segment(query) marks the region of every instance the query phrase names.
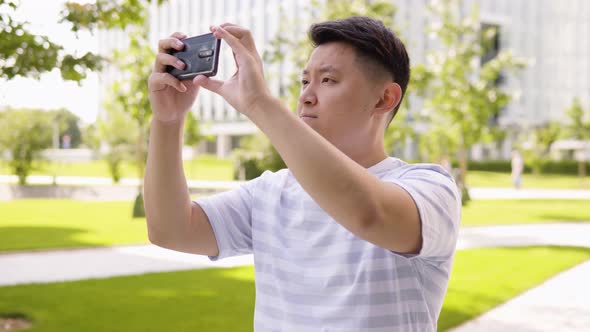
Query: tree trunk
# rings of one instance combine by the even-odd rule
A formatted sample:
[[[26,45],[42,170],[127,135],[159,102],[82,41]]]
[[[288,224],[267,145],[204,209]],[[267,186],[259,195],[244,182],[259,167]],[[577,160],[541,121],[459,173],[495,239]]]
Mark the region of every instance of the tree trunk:
[[[458,179],[456,179],[458,187],[461,193],[461,202],[463,206],[467,205],[470,200],[469,190],[467,184],[466,177],[467,179],[467,171],[468,167],[467,162],[467,151],[465,147],[461,145],[458,150],[459,158],[459,172]]]
[[[139,124],[139,132],[137,146],[137,167],[139,180],[138,193],[135,200],[132,214],[134,218],[145,217],[145,211],[143,203],[143,184],[145,172],[145,154],[144,129],[142,124]]]
[[[580,160],[578,164],[578,176],[582,178],[586,176],[586,165],[585,161],[581,160]]]
[[[467,152],[465,148],[464,147],[460,147],[458,151],[459,153],[459,177],[460,181],[465,188],[467,187],[467,182],[466,180],[468,168],[467,161]]]

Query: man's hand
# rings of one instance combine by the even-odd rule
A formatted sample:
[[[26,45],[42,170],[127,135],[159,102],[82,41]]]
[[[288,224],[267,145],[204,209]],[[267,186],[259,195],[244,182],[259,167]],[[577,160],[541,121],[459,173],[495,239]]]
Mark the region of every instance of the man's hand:
[[[272,96],[271,95],[264,78],[262,61],[256,48],[254,40],[249,30],[234,24],[226,23],[218,26],[210,28],[216,38],[223,39],[232,49],[237,68],[236,72],[228,81],[223,81],[212,79],[202,75],[197,76],[194,80],[194,83],[220,95],[238,111],[246,115],[259,103]]]
[[[153,119],[159,121],[168,123],[173,122],[177,122],[183,119],[185,114],[189,111],[196,98],[198,91],[197,85],[180,81],[170,74],[166,72],[166,66],[169,65],[179,69],[183,69],[185,64],[174,56],[167,52],[171,49],[181,50],[184,46],[181,40],[188,36],[177,32],[167,38],[159,41],[158,52],[153,70],[148,80],[148,85],[149,97],[153,113]]]

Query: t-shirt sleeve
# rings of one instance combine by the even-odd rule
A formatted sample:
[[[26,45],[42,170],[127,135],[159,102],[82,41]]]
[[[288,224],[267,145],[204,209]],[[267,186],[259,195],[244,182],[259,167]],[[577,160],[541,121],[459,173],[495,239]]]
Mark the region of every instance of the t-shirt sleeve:
[[[219,251],[218,256],[210,256],[210,260],[216,260],[228,257],[252,253],[252,209],[254,192],[258,183],[265,174],[245,183],[236,189],[205,197],[196,198],[195,202],[201,206],[208,218],[216,239]]]
[[[453,254],[456,246],[461,216],[461,195],[452,177],[441,167],[437,165],[425,164],[421,165],[408,165],[411,167],[399,176],[386,176],[381,180],[394,183],[408,192],[416,204],[420,218],[422,235],[422,246],[420,252],[413,257],[427,259],[440,262],[445,261]]]

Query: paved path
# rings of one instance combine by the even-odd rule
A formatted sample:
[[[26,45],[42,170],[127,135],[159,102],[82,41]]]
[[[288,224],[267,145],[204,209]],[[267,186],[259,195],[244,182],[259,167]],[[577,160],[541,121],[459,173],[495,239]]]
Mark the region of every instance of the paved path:
[[[135,275],[154,272],[166,272],[187,270],[212,267],[229,267],[254,264],[251,255],[230,258],[212,262],[207,257],[182,253],[165,249],[152,245],[135,245],[133,246],[118,246],[99,248],[92,248],[69,250],[57,250],[38,252],[27,252],[8,254],[0,254],[0,286],[34,283],[42,283],[68,281],[130,275]]]
[[[227,267],[253,264],[252,256],[248,255],[214,262],[209,261],[207,257],[176,252],[151,245],[136,245],[134,246],[119,246],[70,250],[61,250],[0,254],[0,285],[9,285],[63,281],[140,274],[151,272],[160,272],[213,267]],[[480,247],[547,245],[566,245],[590,247],[590,223],[564,223],[554,224],[501,226],[462,228],[457,246],[458,250]]]

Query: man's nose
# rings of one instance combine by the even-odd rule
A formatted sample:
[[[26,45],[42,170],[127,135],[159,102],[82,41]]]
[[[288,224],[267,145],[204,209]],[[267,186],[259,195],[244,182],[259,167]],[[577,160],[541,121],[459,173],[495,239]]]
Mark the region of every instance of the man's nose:
[[[313,91],[309,85],[301,94],[299,98],[300,105],[301,104],[307,106],[312,106],[316,104],[317,104],[317,97],[316,95]]]

